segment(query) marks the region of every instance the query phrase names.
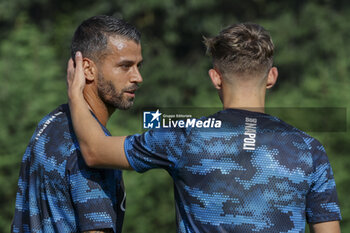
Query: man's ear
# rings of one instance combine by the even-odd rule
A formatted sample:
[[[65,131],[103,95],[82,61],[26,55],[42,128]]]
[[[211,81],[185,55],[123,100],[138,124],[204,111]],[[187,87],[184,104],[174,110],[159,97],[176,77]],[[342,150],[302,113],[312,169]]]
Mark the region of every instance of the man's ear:
[[[278,71],[276,67],[272,67],[269,72],[268,75],[267,79],[266,88],[268,89],[272,88],[275,84],[277,80],[278,76]]]
[[[217,90],[220,90],[222,87],[222,78],[220,72],[215,69],[210,69],[209,72],[208,72],[212,82],[214,86]]]
[[[85,78],[89,81],[93,81],[95,79],[95,75],[97,75],[97,68],[94,62],[91,60],[87,58],[83,58],[83,67]]]

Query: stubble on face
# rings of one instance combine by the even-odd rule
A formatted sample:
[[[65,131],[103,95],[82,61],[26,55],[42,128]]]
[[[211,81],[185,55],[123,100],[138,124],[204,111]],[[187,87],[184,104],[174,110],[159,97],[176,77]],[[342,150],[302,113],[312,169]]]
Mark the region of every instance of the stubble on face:
[[[141,49],[140,44],[130,40],[116,36],[117,37],[109,37],[108,45],[102,58],[99,59],[97,81],[97,89],[99,98],[103,101],[106,106],[112,108],[126,110],[133,106],[133,102],[135,97],[135,92],[138,88],[138,84],[142,82],[142,78],[137,76],[138,68],[142,60]]]
[[[135,90],[139,87],[138,86],[137,84],[132,84],[131,86],[124,88],[119,92],[117,91],[112,82],[113,81],[106,81],[103,76],[103,75],[99,74],[98,77],[98,84],[97,86],[98,90],[98,94],[101,100],[108,106],[122,110],[126,110],[132,107],[133,105],[134,97],[127,97],[123,96],[123,93],[127,91]]]

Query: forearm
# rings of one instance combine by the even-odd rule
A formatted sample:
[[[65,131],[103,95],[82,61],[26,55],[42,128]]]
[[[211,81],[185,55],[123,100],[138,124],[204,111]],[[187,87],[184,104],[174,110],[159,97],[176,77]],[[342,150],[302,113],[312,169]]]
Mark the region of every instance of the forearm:
[[[339,233],[341,232],[340,227],[339,221],[331,221],[329,222],[325,222],[310,224],[310,232],[313,233]]]
[[[104,138],[106,138],[103,131],[97,121],[93,117],[85,101],[82,93],[71,95],[69,95],[69,103],[74,130],[79,143],[80,149],[84,158],[86,162],[89,166],[99,166],[99,161],[96,161],[98,150],[99,145],[98,144],[99,141],[103,141]]]
[[[131,168],[125,156],[124,149],[124,143],[125,137],[111,137],[105,135],[101,127],[91,114],[87,104],[84,99],[83,95],[69,96],[69,104],[71,112],[71,116],[75,133],[78,140],[81,152],[88,166],[108,168],[131,169]]]

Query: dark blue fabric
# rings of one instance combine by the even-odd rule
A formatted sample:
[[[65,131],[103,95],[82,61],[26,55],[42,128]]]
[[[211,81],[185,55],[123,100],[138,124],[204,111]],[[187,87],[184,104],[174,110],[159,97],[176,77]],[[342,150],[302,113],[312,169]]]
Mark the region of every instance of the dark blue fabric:
[[[178,232],[235,232],[239,233],[264,232],[304,232],[305,222],[321,222],[341,219],[336,190],[332,170],[323,146],[314,138],[274,117],[266,114],[234,109],[226,109],[202,120],[213,118],[222,121],[222,127],[218,129],[185,128],[150,130],[141,135],[133,135],[128,137],[125,142],[125,152],[131,166],[138,172],[143,172],[153,168],[162,168],[167,170],[174,180],[177,218]],[[249,132],[247,126],[250,121],[256,121],[256,132],[250,135],[254,140],[249,140]],[[255,142],[247,148],[243,148],[245,140]]]
[[[34,133],[26,150],[22,160],[17,192],[15,214],[12,227],[12,232],[76,232],[109,228],[113,228],[115,232],[121,232],[124,215],[125,194],[121,171],[110,169],[97,169],[89,168],[83,160],[72,126],[68,105],[62,105],[42,119]],[[107,136],[111,134],[100,124]]]

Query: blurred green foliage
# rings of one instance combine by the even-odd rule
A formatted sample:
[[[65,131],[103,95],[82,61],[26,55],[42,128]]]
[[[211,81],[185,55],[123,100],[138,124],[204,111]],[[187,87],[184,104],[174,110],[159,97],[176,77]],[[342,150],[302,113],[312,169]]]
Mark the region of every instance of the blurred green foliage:
[[[228,0],[150,0],[146,1],[138,0],[131,1],[123,0],[78,1],[58,0],[0,0],[0,123],[0,208],[0,232],[8,232],[13,215],[16,189],[20,162],[28,142],[39,120],[58,105],[66,101],[65,77],[66,64],[70,54],[69,48],[71,38],[75,29],[82,20],[97,14],[106,14],[124,18],[136,25],[142,33],[143,54],[145,62],[142,72],[144,83],[138,94],[134,109],[129,111],[119,111],[114,114],[108,126],[113,135],[121,135],[141,132],[141,127],[139,110],[144,107],[221,107],[220,103],[215,91],[210,84],[207,71],[210,67],[210,60],[205,55],[202,36],[216,35],[225,26],[236,22],[249,21],[259,23],[270,31],[276,46],[275,64],[279,69],[279,83],[267,94],[267,105],[271,107],[349,107],[350,99],[350,88],[348,84],[350,75],[350,2],[343,0],[290,0],[282,1],[252,0],[248,1]],[[125,172],[124,176],[128,196],[126,218],[124,224],[124,232],[132,233],[165,232],[175,232],[175,213],[173,201],[173,185],[167,173],[163,171],[151,171],[141,175],[134,172]],[[350,190],[350,158],[347,154],[350,149],[350,136],[347,132],[333,133],[313,133],[325,146],[334,171],[343,216],[342,227],[343,232],[350,232],[350,203],[345,200]]]

